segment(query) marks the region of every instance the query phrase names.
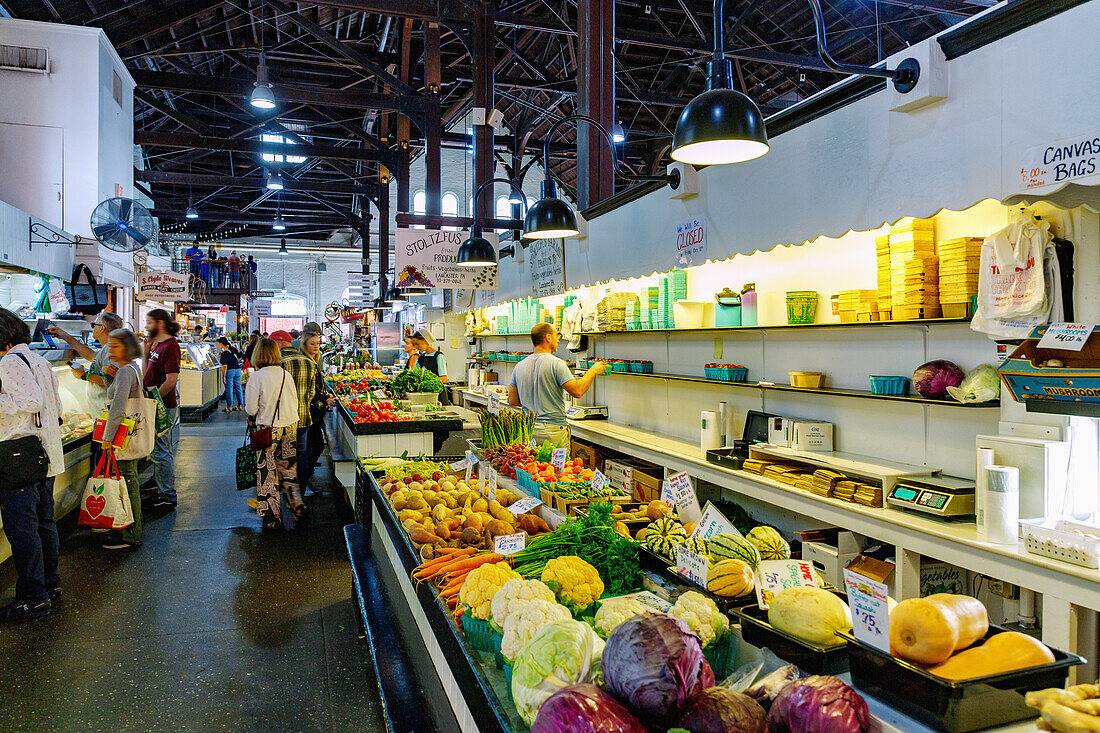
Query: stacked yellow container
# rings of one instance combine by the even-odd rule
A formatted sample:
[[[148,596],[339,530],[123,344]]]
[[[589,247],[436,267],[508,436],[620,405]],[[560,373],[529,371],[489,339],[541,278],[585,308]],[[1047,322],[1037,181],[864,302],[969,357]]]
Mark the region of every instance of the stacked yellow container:
[[[904,320],[940,317],[938,259],[936,254],[933,221],[929,219],[908,219],[892,227],[889,235],[891,270],[891,306],[894,320]]]
[[[980,256],[984,239],[972,237],[963,237],[938,242],[940,303],[944,317],[963,318],[968,317],[971,299],[978,291]]]
[[[877,301],[882,320],[889,320],[891,308],[891,276],[890,243],[889,235],[883,235],[875,238],[876,248],[877,280]]]
[[[838,308],[841,322],[867,322],[880,320],[880,307],[876,290],[841,290],[839,294]]]

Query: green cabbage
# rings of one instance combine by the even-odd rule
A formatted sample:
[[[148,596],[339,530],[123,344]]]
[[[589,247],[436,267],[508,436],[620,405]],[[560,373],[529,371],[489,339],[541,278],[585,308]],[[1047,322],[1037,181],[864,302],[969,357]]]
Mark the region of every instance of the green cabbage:
[[[551,622],[542,628],[523,648],[514,661],[511,684],[512,697],[521,716],[529,725],[534,722],[540,706],[554,693],[570,685],[581,683],[602,684],[600,665],[604,643],[587,623],[569,619]]]
[[[997,370],[989,364],[982,364],[969,371],[958,387],[947,386],[947,393],[956,400],[963,403],[978,403],[992,401],[998,399],[1000,392],[1000,379]]]

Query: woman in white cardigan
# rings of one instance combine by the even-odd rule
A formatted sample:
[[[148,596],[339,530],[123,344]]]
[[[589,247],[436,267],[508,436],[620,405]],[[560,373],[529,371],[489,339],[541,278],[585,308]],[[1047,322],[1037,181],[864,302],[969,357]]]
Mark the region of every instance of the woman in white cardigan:
[[[257,452],[257,511],[263,522],[264,530],[276,530],[282,527],[280,497],[280,488],[297,521],[303,519],[305,508],[297,478],[296,430],[298,418],[298,402],[295,381],[280,365],[281,357],[279,348],[273,340],[261,338],[250,360],[257,370],[249,377],[245,392],[245,409],[250,425],[255,428],[272,427],[272,441],[269,447]]]

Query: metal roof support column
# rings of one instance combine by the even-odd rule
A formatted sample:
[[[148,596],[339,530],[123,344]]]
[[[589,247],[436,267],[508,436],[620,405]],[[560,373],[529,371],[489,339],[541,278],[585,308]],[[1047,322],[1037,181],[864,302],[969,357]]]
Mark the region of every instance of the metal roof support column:
[[[578,0],[578,31],[577,112],[593,117],[609,131],[616,121],[614,58],[615,0]],[[589,125],[577,123],[577,204],[579,209],[584,209],[614,195],[613,155],[600,131]]]

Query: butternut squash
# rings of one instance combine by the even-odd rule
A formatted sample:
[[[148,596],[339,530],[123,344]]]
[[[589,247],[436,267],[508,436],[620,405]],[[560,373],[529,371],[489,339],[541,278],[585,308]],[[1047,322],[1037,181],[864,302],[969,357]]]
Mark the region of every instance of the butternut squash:
[[[890,636],[891,652],[896,656],[917,663],[931,665],[939,664],[948,660],[955,651],[964,649],[985,636],[988,630],[988,618],[984,605],[973,597],[949,594],[935,594],[923,598],[902,600],[890,613]]]
[[[929,673],[945,679],[954,680],[963,680],[992,675],[1055,662],[1055,657],[1043,643],[1025,634],[1017,632],[1002,632],[992,636],[981,645],[957,653],[943,663],[929,668]]]

